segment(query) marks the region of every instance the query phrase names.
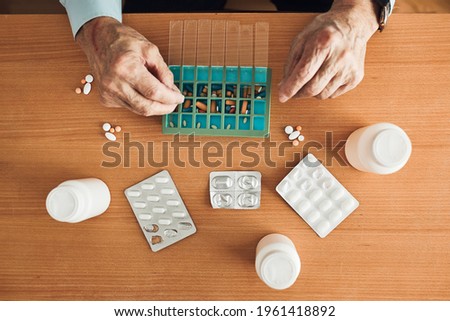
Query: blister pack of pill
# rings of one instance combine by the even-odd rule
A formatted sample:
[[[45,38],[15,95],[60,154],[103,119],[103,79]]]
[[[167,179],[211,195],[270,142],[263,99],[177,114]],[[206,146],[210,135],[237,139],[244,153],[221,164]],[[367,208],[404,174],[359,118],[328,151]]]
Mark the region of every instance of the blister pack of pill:
[[[213,208],[236,209],[256,209],[260,207],[261,197],[261,173],[257,171],[223,171],[219,172],[210,172],[210,200]]]
[[[156,252],[181,240],[195,233],[196,228],[192,219],[168,171],[164,170],[155,175],[144,180],[126,189],[124,193],[129,202],[139,224],[152,250]]]
[[[309,154],[277,185],[276,190],[284,199],[307,223],[321,238],[325,237],[334,229],[358,207],[359,203],[348,191],[312,154]]]

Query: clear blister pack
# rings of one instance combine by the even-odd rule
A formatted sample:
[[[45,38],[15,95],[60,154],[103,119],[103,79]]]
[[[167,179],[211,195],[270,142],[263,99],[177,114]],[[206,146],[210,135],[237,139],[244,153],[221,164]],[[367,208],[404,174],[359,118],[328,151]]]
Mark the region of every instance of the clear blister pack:
[[[307,223],[321,238],[325,237],[356,209],[360,204],[348,191],[312,154],[309,154],[277,185],[276,190],[284,199]]]
[[[124,191],[125,195],[148,242],[152,250],[156,252],[181,240],[195,233],[196,228],[192,219],[168,171],[164,170],[155,175],[144,180],[128,188]]]
[[[213,208],[236,209],[256,209],[260,207],[261,199],[261,173],[257,171],[224,171],[220,172],[210,172],[210,200]]]

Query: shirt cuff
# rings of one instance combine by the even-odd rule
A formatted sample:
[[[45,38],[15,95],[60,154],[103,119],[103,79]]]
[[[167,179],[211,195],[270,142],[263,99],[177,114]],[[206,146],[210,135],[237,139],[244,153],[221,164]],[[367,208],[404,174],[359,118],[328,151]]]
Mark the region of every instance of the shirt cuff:
[[[75,37],[80,28],[87,22],[97,17],[103,16],[112,17],[122,23],[122,0],[60,0],[61,3],[65,8],[68,14],[69,19],[73,35]]]

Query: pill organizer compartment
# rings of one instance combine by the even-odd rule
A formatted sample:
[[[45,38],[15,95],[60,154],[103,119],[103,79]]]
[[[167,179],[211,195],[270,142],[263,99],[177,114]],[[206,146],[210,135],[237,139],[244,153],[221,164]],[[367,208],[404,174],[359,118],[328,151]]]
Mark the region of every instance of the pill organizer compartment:
[[[210,172],[210,200],[213,208],[234,209],[256,209],[260,207],[261,197],[261,173],[257,171],[224,171],[220,172]]]
[[[148,242],[152,250],[156,252],[181,240],[195,233],[196,228],[182,199],[178,192],[174,183],[168,171],[165,170],[134,185],[125,190],[125,195]]]
[[[348,191],[312,154],[309,154],[277,185],[276,190],[283,198],[306,223],[323,239],[335,228],[359,206],[359,203]]]
[[[163,117],[163,134],[191,134],[213,136],[264,137],[269,135],[270,113],[270,103],[271,69],[264,67],[206,66],[189,66],[171,65],[170,67],[177,85],[185,96],[185,101],[181,104],[171,113]]]

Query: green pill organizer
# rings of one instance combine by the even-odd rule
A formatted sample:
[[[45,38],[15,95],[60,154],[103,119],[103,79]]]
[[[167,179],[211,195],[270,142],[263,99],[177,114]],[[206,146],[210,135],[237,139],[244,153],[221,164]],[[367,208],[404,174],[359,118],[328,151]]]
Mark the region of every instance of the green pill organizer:
[[[186,98],[173,112],[163,117],[163,134],[190,134],[210,136],[261,137],[267,137],[269,133],[270,119],[270,107],[271,69],[266,67],[219,66],[170,65],[170,69],[174,75],[174,82]]]

